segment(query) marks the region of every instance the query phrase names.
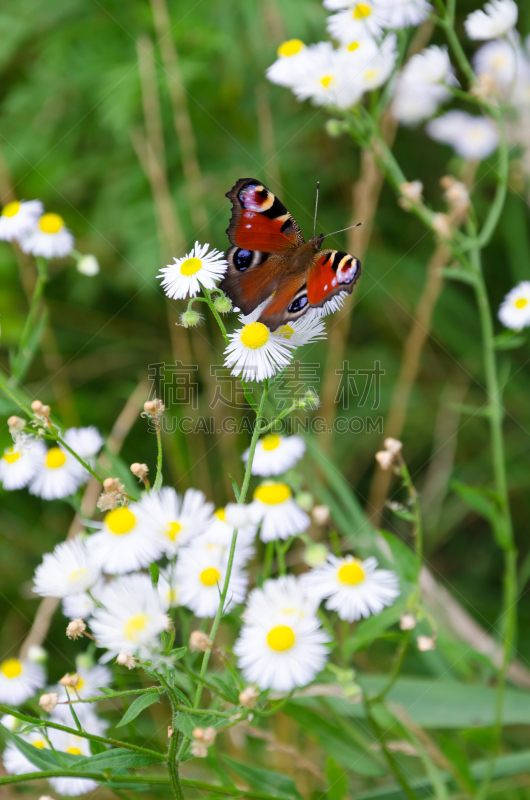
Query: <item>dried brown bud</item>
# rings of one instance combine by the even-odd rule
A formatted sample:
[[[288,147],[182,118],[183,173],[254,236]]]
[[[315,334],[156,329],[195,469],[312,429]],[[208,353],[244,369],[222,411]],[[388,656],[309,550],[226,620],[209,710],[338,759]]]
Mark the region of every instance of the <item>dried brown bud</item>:
[[[52,712],[57,704],[59,699],[59,694],[55,693],[42,694],[39,700],[39,705],[45,712],[50,713]]]
[[[204,633],[200,631],[196,630],[190,634],[189,645],[192,651],[206,652],[212,646],[209,637]]]
[[[69,638],[74,639],[80,638],[85,633],[86,629],[86,625],[82,618],[76,618],[67,625],[66,634]]]
[[[400,622],[400,629],[404,631],[411,630],[415,628],[416,624],[416,619],[413,613],[405,613],[401,615]]]
[[[13,415],[8,418],[7,422],[10,434],[14,434],[19,432],[24,429],[27,423],[26,420],[20,417]]]
[[[39,400],[34,400],[31,404],[32,409],[36,414],[40,414],[42,410],[43,406],[43,403]]]
[[[239,703],[247,708],[253,708],[260,693],[254,686],[250,685],[245,688],[239,695]]]
[[[135,462],[130,466],[131,472],[139,479],[143,481],[146,479],[149,469],[147,465],[143,463]]]
[[[423,186],[422,182],[418,180],[402,183],[399,187],[402,196],[411,203],[416,204],[420,202],[422,198]]]
[[[393,462],[393,457],[391,453],[386,450],[378,451],[375,455],[376,460],[381,468],[381,469],[386,470],[391,469]]]
[[[65,674],[59,681],[60,684],[65,687],[70,687],[75,688],[78,684],[80,679],[77,673],[71,674]]]
[[[144,402],[144,412],[148,415],[154,415],[154,416],[162,414],[165,410],[165,407],[161,399],[156,398],[153,400]]]
[[[208,746],[204,743],[196,740],[191,743],[191,749],[190,747],[191,752],[194,757],[202,758],[206,758],[208,754]]]
[[[435,637],[432,636],[420,635],[417,640],[418,649],[423,652],[433,650],[436,648]]]
[[[116,661],[119,665],[127,667],[129,670],[135,667],[136,662],[134,656],[124,652],[122,652],[117,655]]]
[[[311,514],[314,522],[319,525],[324,526],[329,522],[330,518],[330,508],[326,505],[315,505],[312,510]]]
[[[391,437],[387,437],[384,441],[384,447],[390,454],[394,456],[401,452],[403,446],[402,442],[396,439]]]

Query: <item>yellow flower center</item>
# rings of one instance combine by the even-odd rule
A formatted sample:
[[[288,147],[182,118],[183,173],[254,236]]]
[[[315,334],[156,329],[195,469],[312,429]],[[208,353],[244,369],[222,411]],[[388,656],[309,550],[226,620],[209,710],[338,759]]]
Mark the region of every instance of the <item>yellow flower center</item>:
[[[136,516],[130,511],[128,507],[125,506],[108,512],[105,517],[105,521],[111,533],[118,535],[123,535],[129,533],[134,527],[136,523]]]
[[[69,747],[66,752],[70,754],[77,755],[82,755],[82,750],[77,747]]]
[[[224,508],[218,508],[214,513],[217,518],[221,521],[224,522],[226,517],[226,512]]]
[[[78,674],[77,678],[77,682],[73,688],[78,692],[81,690],[85,683],[84,679],[82,679]]]
[[[171,605],[173,605],[177,603],[178,596],[177,591],[176,589],[172,588],[170,588],[166,593],[165,597],[166,601],[167,602]]]
[[[167,523],[165,532],[167,536],[173,543],[182,529],[182,526],[178,521],[175,521]]]
[[[22,671],[22,664],[18,659],[12,658],[4,661],[0,664],[0,670],[5,677],[11,679],[18,677]]]
[[[525,298],[518,298],[515,302],[515,308],[520,309],[524,308],[528,304],[528,300]]]
[[[8,217],[12,217],[16,216],[20,209],[20,201],[14,201],[9,203],[3,208],[2,212],[2,216]]]
[[[213,567],[209,567],[200,572],[200,579],[203,585],[210,587],[216,585],[219,581],[220,577],[220,573],[217,569]]]
[[[262,442],[263,449],[266,451],[272,451],[278,448],[280,444],[281,440],[279,435],[275,434],[270,434],[263,437]]]
[[[357,50],[359,48],[360,44],[359,42],[355,41],[348,45],[347,49],[348,51],[353,52]]]
[[[497,54],[492,60],[492,67],[495,69],[500,69],[505,66],[507,60],[504,54]]]
[[[254,499],[256,499],[267,505],[277,505],[286,502],[291,496],[291,490],[286,484],[282,483],[276,484],[264,485],[257,488],[254,493]]]
[[[364,19],[370,16],[372,12],[372,10],[370,6],[364,3],[358,3],[352,10],[354,20]]]
[[[138,639],[139,634],[144,630],[149,620],[149,616],[146,614],[137,614],[128,620],[124,627],[124,634],[126,638],[134,642]]]
[[[354,586],[360,584],[365,578],[365,574],[360,561],[361,560],[355,559],[351,562],[349,562],[340,567],[337,574],[338,579],[342,583],[349,586]]]
[[[240,340],[245,347],[252,349],[258,349],[265,345],[269,338],[270,334],[269,329],[262,323],[258,322],[254,322],[244,326],[240,335]]]
[[[48,450],[46,457],[46,467],[50,469],[56,469],[64,465],[66,460],[66,456],[62,450],[58,447],[53,447]]]
[[[299,53],[305,46],[301,40],[297,39],[294,39],[283,42],[279,47],[277,53],[279,57],[287,57],[295,55]]]
[[[278,332],[280,337],[282,337],[286,339],[290,339],[294,333],[295,332],[292,326],[291,326],[287,324],[280,327]]]
[[[334,77],[331,75],[325,75],[320,79],[320,83],[321,83],[323,87],[327,89],[334,80]]]
[[[202,262],[200,258],[192,257],[194,258],[189,258],[182,262],[180,269],[183,276],[189,276],[193,275],[199,271],[202,266]]]
[[[3,454],[3,458],[7,463],[12,464],[16,462],[20,457],[20,452],[15,452],[13,447],[9,447]]]
[[[380,70],[376,68],[372,68],[365,71],[364,76],[365,80],[369,81],[373,79],[379,74]]]
[[[46,213],[39,219],[39,227],[42,232],[49,234],[56,234],[64,225],[64,220],[58,214],[52,213]]]
[[[67,579],[69,583],[76,583],[82,579],[87,573],[87,568],[80,568],[75,570],[69,575]]]
[[[270,630],[267,636],[267,643],[271,649],[280,652],[288,650],[294,645],[296,638],[294,632],[291,627],[284,625],[276,626]]]
[[[46,744],[47,744],[45,740],[38,740],[33,742],[32,741],[33,746],[39,749],[43,749],[46,748]]]

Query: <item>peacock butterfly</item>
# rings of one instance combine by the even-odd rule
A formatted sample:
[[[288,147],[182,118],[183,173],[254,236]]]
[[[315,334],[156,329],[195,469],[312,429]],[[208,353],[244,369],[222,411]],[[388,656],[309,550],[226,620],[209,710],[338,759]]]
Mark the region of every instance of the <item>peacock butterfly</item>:
[[[268,300],[259,318],[272,332],[281,325],[297,319],[313,308],[321,308],[342,292],[351,293],[361,271],[361,263],[357,258],[345,252],[329,249],[321,250],[325,235],[314,236],[306,243],[298,224],[278,198],[256,178],[239,179],[226,196],[233,202],[232,215],[227,233],[232,246],[227,251],[228,271],[219,286],[246,315]]]

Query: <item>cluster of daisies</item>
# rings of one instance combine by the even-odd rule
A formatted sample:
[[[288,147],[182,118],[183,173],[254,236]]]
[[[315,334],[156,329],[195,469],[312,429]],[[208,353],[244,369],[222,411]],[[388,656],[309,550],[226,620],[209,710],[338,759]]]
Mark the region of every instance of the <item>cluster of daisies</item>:
[[[379,612],[399,595],[399,583],[395,572],[379,568],[375,559],[331,555],[324,545],[314,546],[311,558],[305,560],[312,567],[300,576],[286,575],[266,580],[262,587],[249,590],[249,565],[255,554],[256,539],[269,543],[300,537],[307,543],[311,517],[306,495],[295,495],[287,474],[306,452],[302,437],[271,433],[258,440],[251,472],[260,480],[248,505],[231,504],[215,511],[202,492],[189,488],[181,498],[171,486],[144,493],[140,499],[109,509],[101,521],[85,520],[86,530],[44,556],[34,575],[34,592],[41,596],[60,597],[74,634],[83,634],[88,626],[98,648],[104,651],[96,667],[81,661],[74,677],[61,679],[62,687],[49,689],[39,702],[55,719],[66,720],[71,711],[60,701],[73,693],[81,698],[93,696],[111,680],[105,663],[113,659],[130,667],[146,661],[155,669],[164,662],[161,634],[171,628],[174,608],[184,606],[198,618],[213,618],[218,611],[229,564],[229,553],[234,531],[238,531],[223,613],[243,604],[241,628],[232,650],[242,674],[256,692],[271,689],[285,693],[313,681],[328,660],[330,639],[317,612],[322,602],[342,620],[352,622]],[[46,685],[45,669],[30,655],[22,659],[10,658],[0,663],[0,702],[22,704]],[[9,744],[3,761],[9,772],[33,771],[16,749]],[[103,722],[83,706],[76,710],[86,731],[100,733]],[[87,745],[59,736],[51,742],[56,749],[85,754]],[[89,790],[87,783],[58,785],[55,790],[73,795]],[[23,734],[38,747],[43,746],[37,732]],[[154,585],[149,567],[156,563],[160,577]],[[246,462],[250,456],[248,450],[241,457]]]
[[[322,308],[312,309],[299,319],[279,327],[272,333],[267,326],[258,321],[265,304],[261,304],[250,315],[238,315],[241,326],[235,332],[228,334],[229,342],[226,347],[224,365],[231,369],[231,374],[247,381],[262,381],[273,376],[290,364],[297,348],[325,337],[325,324],[322,318],[340,308],[347,294],[343,292],[333,298]],[[194,248],[183,257],[174,259],[174,263],[161,269],[162,286],[167,296],[173,299],[195,298],[202,288],[209,291],[216,290],[221,296],[215,299],[214,305],[221,314],[231,310],[231,303],[216,287],[228,267],[223,253],[196,242]],[[195,325],[201,318],[193,311],[187,311],[181,317],[182,324]]]
[[[489,118],[460,111],[452,111],[433,119],[442,105],[453,97],[452,89],[459,85],[446,48],[432,45],[410,58],[403,68],[396,73],[397,51],[394,31],[423,23],[434,9],[424,0],[324,0],[324,7],[333,13],[327,19],[327,30],[338,46],[326,41],[307,46],[297,38],[280,44],[277,60],[267,69],[267,78],[274,83],[290,88],[299,100],[311,99],[314,104],[340,109],[349,109],[361,100],[364,93],[378,88],[391,79],[392,113],[400,123],[411,127],[430,119],[425,130],[431,138],[449,145],[463,158],[483,160],[497,148],[499,140],[497,129]],[[530,59],[525,48],[521,46],[515,28],[519,11],[514,0],[492,0],[485,8],[471,13],[465,21],[465,30],[470,39],[488,41],[476,52],[473,62],[477,77],[477,88],[492,102],[509,101],[515,107],[527,106],[530,93]]]
[[[40,200],[23,200],[8,202],[2,209],[0,216],[0,241],[16,242],[25,253],[38,257],[43,257],[47,259],[64,257],[72,254],[76,258],[78,271],[87,276],[95,276],[99,271],[99,265],[95,256],[90,254],[84,255],[75,252],[75,241],[72,233],[66,226],[64,219],[55,212],[45,212],[43,204]]]

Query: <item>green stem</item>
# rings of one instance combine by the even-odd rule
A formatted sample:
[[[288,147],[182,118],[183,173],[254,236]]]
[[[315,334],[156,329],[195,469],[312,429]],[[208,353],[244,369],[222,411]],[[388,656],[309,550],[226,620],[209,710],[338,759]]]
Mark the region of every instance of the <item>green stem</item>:
[[[171,786],[176,800],[184,800],[181,780],[179,772],[179,755],[180,747],[183,735],[177,726],[177,719],[179,712],[179,705],[177,697],[167,682],[161,679],[169,698],[172,712],[172,734],[169,739],[167,755],[167,765]]]
[[[400,766],[393,755],[388,748],[385,741],[383,732],[374,717],[371,711],[371,703],[365,702],[366,715],[371,724],[377,739],[382,749],[391,770],[394,774],[404,793],[408,800],[418,800],[418,796],[408,783],[403,774]]]
[[[218,324],[226,344],[228,345],[230,342],[224,323],[216,309],[212,300],[211,299],[211,295],[216,289],[209,291],[203,286],[201,286],[203,292],[207,303]],[[240,382],[243,387],[245,398],[253,410],[257,412],[258,408],[251,394],[245,381],[241,378],[239,378]]]
[[[497,225],[504,207],[507,191],[509,164],[509,154],[503,121],[499,118],[500,139],[499,152],[499,180],[497,186],[496,193],[483,226],[477,238],[476,245],[477,249],[483,249],[490,241]]]
[[[265,379],[264,386],[257,413],[249,450],[249,454],[243,481],[237,501],[239,505],[244,503],[250,482],[255,451],[260,432],[261,422],[263,416],[269,385]],[[226,572],[219,605],[210,632],[210,642],[212,646],[220,623],[228,590],[231,573],[233,567],[238,530],[234,529],[231,541]],[[194,701],[194,708],[199,708],[206,673],[212,649],[210,646],[204,654],[197,688]],[[181,757],[187,740],[184,737],[177,757]]]
[[[285,575],[287,570],[286,569],[285,553],[281,544],[280,540],[276,540],[275,545],[276,543],[276,551],[278,566],[278,571],[279,575]]]
[[[162,464],[163,456],[160,423],[156,413],[153,417],[156,429],[157,445],[157,458],[156,477],[153,486],[153,491],[158,491],[162,485]]]
[[[151,688],[120,691],[94,697],[83,699],[72,700],[62,703],[60,701],[59,705],[64,704],[71,705],[75,703],[92,703],[110,699],[134,695],[154,693],[158,693],[161,691],[156,687],[151,687]]]
[[[26,371],[30,364],[30,358],[31,354],[25,354],[30,338],[35,327],[45,285],[48,279],[47,272],[47,260],[41,257],[36,257],[37,273],[37,278],[30,304],[29,311],[22,332],[19,343],[18,351],[13,363],[12,378],[18,382],[22,380]]]
[[[454,29],[452,21],[449,19],[436,18],[436,22],[444,29],[447,39],[460,68],[465,75],[470,84],[474,85],[476,81],[476,76],[466,56],[459,39]]]

